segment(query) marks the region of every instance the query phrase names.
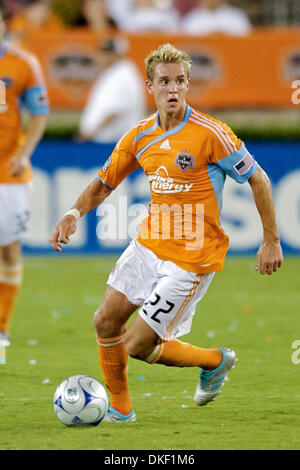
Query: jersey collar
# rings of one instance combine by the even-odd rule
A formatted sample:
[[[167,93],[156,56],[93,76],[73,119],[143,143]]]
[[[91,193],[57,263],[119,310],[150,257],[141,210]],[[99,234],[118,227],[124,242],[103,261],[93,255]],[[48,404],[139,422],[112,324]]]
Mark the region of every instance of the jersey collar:
[[[137,161],[143,153],[149,148],[153,145],[165,139],[169,136],[173,135],[179,132],[185,125],[188,121],[190,117],[192,110],[192,108],[188,105],[187,105],[185,114],[184,118],[180,124],[176,127],[166,132],[163,132],[161,135],[154,139],[141,149],[136,155]],[[154,123],[155,130],[158,126],[158,115],[157,113],[157,118],[155,124]]]

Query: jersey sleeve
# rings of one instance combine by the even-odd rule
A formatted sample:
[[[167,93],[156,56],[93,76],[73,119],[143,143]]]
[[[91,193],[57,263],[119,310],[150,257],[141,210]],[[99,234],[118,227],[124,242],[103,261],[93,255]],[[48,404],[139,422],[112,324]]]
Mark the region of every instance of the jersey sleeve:
[[[112,153],[101,169],[97,174],[102,183],[111,189],[115,189],[128,175],[140,167],[135,154],[133,140],[134,142],[134,135],[130,132],[124,135],[117,144]]]
[[[49,113],[49,107],[47,91],[42,71],[39,63],[37,59],[32,56],[28,56],[26,61],[27,65],[27,75],[23,92],[20,98],[21,105],[25,106],[31,115],[45,115]]]
[[[213,134],[211,143],[210,158],[211,163],[215,163],[219,167],[229,176],[237,182],[241,184],[247,182],[257,169],[258,165],[254,158],[247,149],[246,146],[234,133],[226,124],[223,123],[219,125],[218,131]]]

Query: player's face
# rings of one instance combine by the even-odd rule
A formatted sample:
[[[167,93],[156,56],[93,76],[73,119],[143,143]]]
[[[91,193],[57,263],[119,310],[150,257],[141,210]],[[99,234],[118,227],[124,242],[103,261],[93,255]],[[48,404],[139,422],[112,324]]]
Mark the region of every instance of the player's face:
[[[185,107],[185,97],[189,87],[189,81],[187,77],[184,65],[180,64],[170,63],[169,64],[161,63],[156,66],[153,81],[147,81],[147,88],[150,94],[153,94],[158,110],[163,111],[167,113],[172,112],[176,112]]]

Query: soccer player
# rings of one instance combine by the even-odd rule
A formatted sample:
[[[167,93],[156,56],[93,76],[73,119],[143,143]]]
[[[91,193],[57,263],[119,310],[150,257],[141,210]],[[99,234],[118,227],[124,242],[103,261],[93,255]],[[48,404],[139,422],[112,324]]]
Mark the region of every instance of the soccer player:
[[[190,107],[186,102],[189,83],[191,61],[189,55],[170,44],[164,44],[149,54],[145,61],[147,73],[146,89],[155,98],[157,112],[141,121],[120,139],[113,152],[97,176],[83,192],[51,233],[49,240],[54,249],[61,253],[63,243],[69,243],[71,234],[75,232],[78,219],[100,204],[128,174],[141,167],[148,177],[152,194],[148,217],[142,222],[139,233],[118,260],[108,279],[108,286],[102,303],[96,312],[94,318],[98,347],[99,364],[110,395],[110,407],[105,420],[123,422],[137,420],[130,399],[127,376],[128,355],[147,362],[179,367],[200,367],[200,377],[193,400],[201,406],[213,400],[220,391],[226,376],[236,361],[236,353],[228,348],[206,349],[176,339],[189,332],[196,306],[208,289],[215,272],[221,271],[228,248],[228,238],[220,225],[220,214],[222,206],[222,192],[226,175],[241,183],[249,182],[262,223],[264,238],[258,252],[256,269],[263,274],[275,272],[282,263],[282,254],[269,179],[242,142],[227,125]],[[126,322],[138,307],[138,313],[126,331]]]
[[[31,172],[30,159],[33,152],[44,132],[47,120],[48,106],[46,91],[40,67],[35,57],[20,49],[9,45],[4,42],[5,28],[5,9],[0,3],[0,346],[10,346],[10,336],[11,318],[16,298],[22,282],[22,260],[21,243],[27,233],[30,216],[30,188]],[[29,115],[26,131],[22,129],[21,116],[21,106],[27,108]]]

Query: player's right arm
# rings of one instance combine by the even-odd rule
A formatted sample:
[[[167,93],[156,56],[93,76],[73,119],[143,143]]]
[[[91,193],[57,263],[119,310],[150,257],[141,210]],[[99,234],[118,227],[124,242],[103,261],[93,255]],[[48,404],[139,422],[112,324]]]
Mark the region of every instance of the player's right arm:
[[[120,184],[122,180],[139,167],[133,147],[134,137],[130,131],[119,141],[111,155],[98,173],[97,177],[88,185],[78,198],[73,207],[65,215],[54,229],[49,238],[49,242],[56,251],[62,252],[62,244],[67,244],[70,240],[70,236],[77,230],[77,221],[83,216],[94,209],[105,200],[116,187]]]
[[[73,207],[68,212],[72,211],[75,215],[73,215],[66,213],[58,224],[53,230],[49,238],[49,242],[56,251],[61,252],[62,250],[62,244],[68,244],[70,241],[70,236],[76,231],[78,219],[91,211],[104,201],[113,190],[107,186],[99,179],[95,178],[85,189],[78,198]]]

